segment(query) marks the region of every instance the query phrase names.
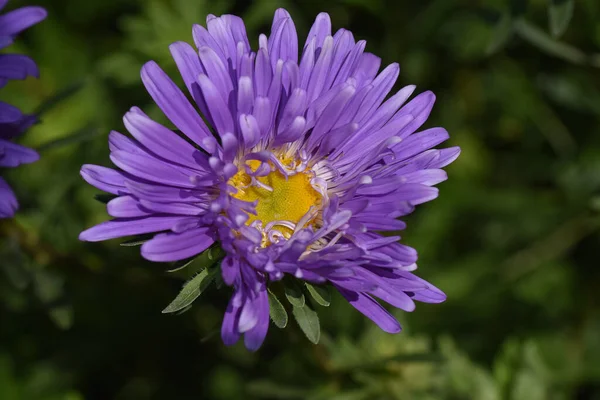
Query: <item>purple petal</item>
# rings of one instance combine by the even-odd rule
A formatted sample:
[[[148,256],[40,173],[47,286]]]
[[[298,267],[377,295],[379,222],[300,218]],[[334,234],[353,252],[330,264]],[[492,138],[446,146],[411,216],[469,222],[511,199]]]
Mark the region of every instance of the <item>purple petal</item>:
[[[271,64],[275,69],[275,66],[280,59],[284,61],[290,60],[297,64],[298,56],[298,39],[294,23],[289,13],[285,10],[281,8],[276,10],[271,30],[271,34],[268,41],[268,48],[271,59]]]
[[[0,36],[13,36],[34,25],[45,19],[47,15],[47,13],[45,9],[41,7],[27,6],[9,12],[3,15],[0,15]]]
[[[212,120],[218,133],[221,135],[234,132],[234,122],[230,111],[225,101],[222,96],[222,91],[220,91],[206,75],[200,74],[198,78],[198,82],[200,86],[202,94],[206,103]]]
[[[247,349],[251,351],[256,351],[263,343],[267,333],[269,325],[269,308],[268,297],[266,288],[262,288],[258,293],[256,298],[253,303],[257,317],[257,321],[254,327],[244,334],[244,342]]]
[[[404,160],[440,144],[449,138],[448,132],[443,128],[432,128],[421,132],[413,134],[397,144],[393,146],[393,149],[396,154],[396,160]]]
[[[199,228],[181,233],[168,233],[156,235],[154,238],[144,243],[141,248],[141,255],[149,261],[164,262],[176,261],[186,259],[201,253],[214,243],[214,240],[210,234],[208,228]]]
[[[10,187],[4,179],[0,178],[0,218],[9,218],[13,217],[15,213],[18,208],[18,202],[14,193]]]
[[[138,200],[131,196],[125,195],[127,196],[121,196],[111,200],[107,204],[107,211],[110,216],[117,218],[133,218],[149,216],[151,212],[142,208]]]
[[[172,131],[149,118],[134,106],[130,112],[126,113],[123,119],[126,128],[140,143],[159,156],[175,163],[184,164],[188,167],[198,169],[194,154],[199,151]]]
[[[20,110],[16,107],[6,103],[0,101],[0,123],[4,124],[17,122],[23,115]]]
[[[331,21],[329,15],[323,12],[318,14],[308,34],[304,48],[306,52],[306,48],[310,42],[314,38],[315,40],[316,48],[321,48],[326,37],[331,35]]]
[[[166,216],[164,217],[153,217],[118,219],[104,222],[84,231],[79,235],[79,239],[83,241],[96,242],[121,237],[169,230],[178,222],[186,217],[178,217]]]
[[[34,61],[30,58],[26,56],[17,54],[2,54],[0,57],[0,77],[16,80],[22,80],[30,76],[39,77],[39,71]]]
[[[161,161],[155,158],[141,154],[134,154],[119,150],[111,152],[110,158],[115,165],[127,172],[137,177],[155,182],[173,186],[179,186],[183,188],[191,188],[195,187],[191,180],[191,176],[186,174],[174,166]]]
[[[121,172],[105,167],[87,164],[82,166],[80,173],[84,180],[93,186],[103,191],[114,194],[122,194],[127,192],[125,185],[125,178]]]
[[[338,288],[339,291],[346,300],[354,307],[374,322],[384,331],[390,333],[397,333],[401,331],[401,327],[397,320],[375,300],[370,296],[363,293],[353,292]]]
[[[153,60],[144,65],[141,72],[141,78],[148,92],[156,103],[173,124],[197,144],[209,152],[214,151],[214,147],[206,143],[213,143],[214,139],[208,128],[182,92]]]
[[[230,346],[236,343],[240,339],[240,334],[237,328],[238,324],[241,306],[243,305],[241,289],[237,289],[233,296],[232,296],[226,309],[221,329],[221,336],[225,345]]]
[[[32,149],[7,141],[0,139],[0,167],[13,167],[34,162],[40,159],[37,152]]]

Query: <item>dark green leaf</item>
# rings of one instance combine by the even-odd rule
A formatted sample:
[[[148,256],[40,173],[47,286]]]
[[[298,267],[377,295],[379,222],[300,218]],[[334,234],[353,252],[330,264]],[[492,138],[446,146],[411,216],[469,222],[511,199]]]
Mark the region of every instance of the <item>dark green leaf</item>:
[[[316,285],[316,286],[306,282],[306,286],[310,294],[315,301],[319,304],[326,307],[330,305],[331,301],[330,291],[329,293],[328,287]]]
[[[492,37],[490,41],[486,50],[487,54],[492,54],[496,52],[505,46],[512,33],[512,19],[509,13],[505,13],[496,23]]]
[[[141,235],[138,235],[131,239],[124,242],[120,243],[120,246],[129,247],[133,247],[141,245],[146,242],[153,238],[154,234],[145,234]]]
[[[165,313],[172,313],[183,309],[190,305],[212,282],[218,270],[217,268],[206,268],[185,284],[180,292],[177,296],[162,312]]]
[[[587,59],[586,55],[580,50],[565,43],[554,40],[543,31],[537,27],[528,23],[523,20],[519,20],[514,25],[515,32],[517,32],[522,38],[546,53],[576,64],[584,64]]]
[[[192,305],[191,304],[187,306],[180,310],[176,312],[176,315],[180,315],[188,311],[192,308]]]
[[[288,301],[295,307],[303,307],[305,304],[305,297],[302,291],[302,289],[294,280],[290,279],[286,279],[284,282],[285,295]]]
[[[563,35],[566,30],[573,15],[574,7],[574,0],[549,0],[548,11],[549,23],[550,31],[553,37],[557,38]]]
[[[220,260],[224,258],[225,254],[223,250],[220,246],[213,246],[215,247],[210,247],[207,251],[207,255],[209,260]]]
[[[96,194],[94,197],[95,200],[100,202],[104,204],[106,204],[113,199],[118,197],[117,195],[109,194]]]
[[[288,322],[288,316],[286,311],[284,307],[277,297],[269,290],[268,293],[269,298],[270,316],[273,322],[277,327],[282,329],[286,327]]]
[[[292,312],[298,324],[308,339],[310,341],[314,344],[318,344],[320,337],[320,325],[318,316],[316,312],[306,303],[303,307],[299,307],[293,306]]]
[[[221,273],[217,273],[215,277],[215,286],[217,290],[221,289],[223,286],[225,284]],[[218,268],[219,270],[220,272],[220,268]]]

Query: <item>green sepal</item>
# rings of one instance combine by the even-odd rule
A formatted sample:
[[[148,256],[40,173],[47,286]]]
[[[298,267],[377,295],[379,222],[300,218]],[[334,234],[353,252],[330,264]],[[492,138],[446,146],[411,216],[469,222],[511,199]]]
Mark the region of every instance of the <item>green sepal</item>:
[[[185,308],[192,304],[201,294],[213,281],[220,268],[205,268],[184,285],[182,289],[175,299],[161,312],[164,313],[171,313],[176,312]]]
[[[304,282],[311,296],[318,304],[322,306],[327,307],[331,304],[331,295],[327,286],[313,285],[307,282]]]
[[[310,306],[309,304],[305,304],[303,307],[299,307],[293,306],[292,313],[297,323],[308,339],[308,340],[314,344],[318,344],[320,337],[320,325],[318,315]]]
[[[293,279],[286,279],[283,281],[284,285],[284,289],[285,295],[290,304],[295,307],[303,307],[306,302],[302,289]]]
[[[283,305],[277,297],[268,289],[269,303],[269,310],[271,319],[276,326],[281,329],[286,328],[288,321],[288,315]]]

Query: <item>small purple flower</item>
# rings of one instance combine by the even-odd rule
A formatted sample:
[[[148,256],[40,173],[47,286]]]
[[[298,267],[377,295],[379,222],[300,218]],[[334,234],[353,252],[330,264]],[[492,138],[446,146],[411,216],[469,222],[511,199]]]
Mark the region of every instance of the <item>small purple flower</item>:
[[[0,101],[0,167],[16,167],[20,165],[37,161],[39,157],[35,151],[12,142],[14,138],[36,122],[36,117],[29,115],[24,115],[18,108]],[[0,16],[0,50],[10,45],[19,33],[45,19],[47,15],[45,8],[28,6],[14,10]],[[20,54],[0,54],[0,88],[4,87],[9,80],[25,79],[29,76],[39,77],[39,71],[34,61],[28,57]],[[9,185],[0,176],[0,218],[12,217],[18,208],[18,202]],[[0,0],[0,10],[4,8],[9,0]]]
[[[197,25],[192,28],[196,48],[179,41],[169,47],[189,92],[200,112],[154,61],[145,64],[140,75],[147,90],[178,131],[160,125],[134,106],[124,117],[124,124],[134,139],[113,131],[109,137],[111,160],[120,170],[85,164],[80,173],[89,184],[117,196],[107,204],[107,211],[114,219],[81,232],[80,240],[98,241],[131,235],[157,233],[140,247],[145,259],[162,262],[181,260],[197,255],[217,241],[226,254],[220,266],[224,283],[235,288],[222,324],[222,340],[230,346],[243,335],[246,347],[254,351],[263,343],[269,324],[268,284],[287,275],[307,282],[333,285],[352,305],[388,333],[402,330],[397,320],[376,301],[376,297],[402,310],[413,311],[416,301],[436,303],[446,300],[443,292],[410,272],[416,269],[417,251],[398,242],[399,236],[383,236],[380,232],[401,230],[406,225],[397,218],[411,213],[416,205],[435,199],[439,191],[432,186],[448,178],[442,168],[457,158],[460,148],[431,149],[450,137],[444,128],[432,128],[415,133],[428,118],[436,96],[427,91],[406,102],[416,87],[408,85],[386,99],[399,74],[399,64],[391,64],[379,72],[381,59],[365,51],[365,40],[355,41],[351,32],[341,29],[332,35],[330,17],[325,13],[318,14],[298,60],[298,39],[292,18],[281,8],[275,13],[270,36],[259,35],[259,50],[252,52],[242,19],[232,15],[207,16],[207,29]]]

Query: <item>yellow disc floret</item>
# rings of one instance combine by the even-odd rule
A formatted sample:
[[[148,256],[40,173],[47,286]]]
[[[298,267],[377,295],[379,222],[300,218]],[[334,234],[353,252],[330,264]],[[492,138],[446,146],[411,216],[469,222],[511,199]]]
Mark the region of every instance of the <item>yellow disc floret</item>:
[[[242,201],[252,202],[257,201],[256,210],[257,215],[249,214],[248,225],[257,220],[261,221],[263,227],[273,221],[285,221],[297,224],[312,207],[319,207],[321,200],[321,195],[313,187],[310,182],[312,175],[306,172],[301,172],[287,177],[278,170],[274,168],[268,175],[256,178],[259,182],[270,187],[272,191],[256,185],[251,185],[252,179],[241,167],[238,173],[230,179],[229,184],[235,187],[238,191],[231,196]],[[284,226],[277,225],[273,228],[278,230],[286,237],[291,236],[292,230]],[[261,165],[259,161],[252,160],[245,163],[254,171]]]

